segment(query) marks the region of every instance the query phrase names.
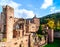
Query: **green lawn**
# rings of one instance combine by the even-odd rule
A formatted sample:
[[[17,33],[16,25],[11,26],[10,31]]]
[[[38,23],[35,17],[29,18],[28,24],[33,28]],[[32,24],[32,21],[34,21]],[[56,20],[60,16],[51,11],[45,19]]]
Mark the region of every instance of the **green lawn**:
[[[44,47],[60,47],[60,39],[55,39],[53,43],[45,45]]]

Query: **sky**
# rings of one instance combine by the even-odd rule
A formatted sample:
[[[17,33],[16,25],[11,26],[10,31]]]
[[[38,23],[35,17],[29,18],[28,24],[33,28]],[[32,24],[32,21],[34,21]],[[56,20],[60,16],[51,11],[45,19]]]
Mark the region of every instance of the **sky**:
[[[2,6],[8,5],[14,8],[14,16],[18,18],[33,18],[35,14],[37,17],[42,17],[47,15],[50,14],[58,12],[60,12],[60,0],[0,0],[0,12],[2,12]]]

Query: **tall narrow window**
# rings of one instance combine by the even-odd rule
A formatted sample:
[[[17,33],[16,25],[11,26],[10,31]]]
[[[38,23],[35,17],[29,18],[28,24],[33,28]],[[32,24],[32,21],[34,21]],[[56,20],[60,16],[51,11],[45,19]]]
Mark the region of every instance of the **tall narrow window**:
[[[3,38],[6,38],[6,25],[4,25],[4,27]]]

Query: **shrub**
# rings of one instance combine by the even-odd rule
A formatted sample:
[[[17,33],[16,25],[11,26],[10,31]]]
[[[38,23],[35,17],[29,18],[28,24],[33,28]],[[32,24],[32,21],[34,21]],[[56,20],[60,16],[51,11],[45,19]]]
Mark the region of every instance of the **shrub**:
[[[6,40],[8,39],[4,38],[0,41],[5,42],[6,42]]]

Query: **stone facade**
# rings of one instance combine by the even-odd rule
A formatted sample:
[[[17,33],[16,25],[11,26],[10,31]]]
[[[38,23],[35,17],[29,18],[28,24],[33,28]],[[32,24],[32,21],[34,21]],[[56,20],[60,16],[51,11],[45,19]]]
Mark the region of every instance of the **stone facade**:
[[[2,40],[5,39],[5,40],[6,41],[2,42],[1,47],[34,47],[34,43],[35,39],[33,38],[34,34],[38,31],[40,23],[39,19],[35,16],[35,17],[29,20],[21,18],[14,18],[14,9],[11,7],[7,5],[5,6],[3,6],[3,10],[1,14],[1,22],[2,24],[0,33],[1,31],[2,33],[1,34],[3,35],[0,35]]]

